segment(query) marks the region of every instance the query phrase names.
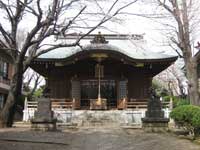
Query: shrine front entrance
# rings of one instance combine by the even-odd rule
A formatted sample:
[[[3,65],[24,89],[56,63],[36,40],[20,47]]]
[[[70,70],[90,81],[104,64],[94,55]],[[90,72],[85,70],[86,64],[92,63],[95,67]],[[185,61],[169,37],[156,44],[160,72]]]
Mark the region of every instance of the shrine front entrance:
[[[80,105],[81,109],[91,109],[91,107],[92,101],[97,100],[98,96],[99,84],[98,80],[92,79],[94,80],[82,80],[80,83],[81,92],[81,96]],[[105,104],[104,103],[103,109],[113,109],[117,108],[117,85],[115,80],[103,80],[102,78],[100,85],[100,92],[102,100],[104,100]]]

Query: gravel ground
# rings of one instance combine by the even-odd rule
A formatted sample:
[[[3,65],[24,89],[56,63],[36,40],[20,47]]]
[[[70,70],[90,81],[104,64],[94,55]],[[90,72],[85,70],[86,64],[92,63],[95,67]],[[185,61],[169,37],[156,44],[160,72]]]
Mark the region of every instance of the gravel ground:
[[[99,128],[83,128],[76,131],[74,130],[66,130],[62,132],[49,132],[31,131],[27,129],[14,128],[10,129],[0,129],[0,150],[186,150],[184,149],[191,150],[200,150],[200,146],[190,142],[189,140],[180,139],[176,137],[169,134],[163,134],[145,133],[141,130],[126,130],[119,128],[103,128],[97,127]]]

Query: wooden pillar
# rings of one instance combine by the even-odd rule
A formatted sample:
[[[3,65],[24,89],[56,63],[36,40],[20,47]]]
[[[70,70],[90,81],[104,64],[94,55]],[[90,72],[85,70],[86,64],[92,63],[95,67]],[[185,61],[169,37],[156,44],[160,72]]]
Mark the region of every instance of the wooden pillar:
[[[117,98],[118,100],[117,105],[118,109],[124,109],[126,100],[127,98],[127,82],[128,82],[125,78],[124,80],[120,80],[118,81],[117,94],[118,95]]]
[[[71,83],[72,87],[71,85],[71,93],[72,91],[71,95],[73,100],[75,104],[74,107],[75,109],[79,109],[80,107],[81,92],[80,81],[78,80],[72,80]]]

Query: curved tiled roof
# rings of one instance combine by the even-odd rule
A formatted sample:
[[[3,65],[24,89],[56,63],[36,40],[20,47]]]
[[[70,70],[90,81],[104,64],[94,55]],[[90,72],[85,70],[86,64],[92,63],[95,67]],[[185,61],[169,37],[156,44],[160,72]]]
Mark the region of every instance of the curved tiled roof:
[[[109,43],[94,43],[86,44],[90,42],[87,40],[83,40],[81,44],[82,46],[82,50],[81,48],[77,46],[75,47],[59,48],[44,54],[39,57],[39,58],[48,59],[64,59],[74,55],[82,51],[102,50],[107,51],[114,51],[120,53],[129,57],[135,60],[157,60],[175,58],[173,59],[177,58],[177,56],[165,54],[160,52],[154,52],[149,49],[143,40],[110,40]]]

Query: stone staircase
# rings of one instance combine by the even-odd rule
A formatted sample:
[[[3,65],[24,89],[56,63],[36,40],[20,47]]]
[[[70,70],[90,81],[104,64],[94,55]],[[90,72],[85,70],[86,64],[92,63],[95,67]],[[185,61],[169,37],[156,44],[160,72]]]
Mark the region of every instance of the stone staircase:
[[[104,126],[119,126],[120,124],[120,114],[118,112],[114,111],[83,111],[78,114],[74,114],[73,119],[72,121],[76,123],[79,126],[89,127]]]

